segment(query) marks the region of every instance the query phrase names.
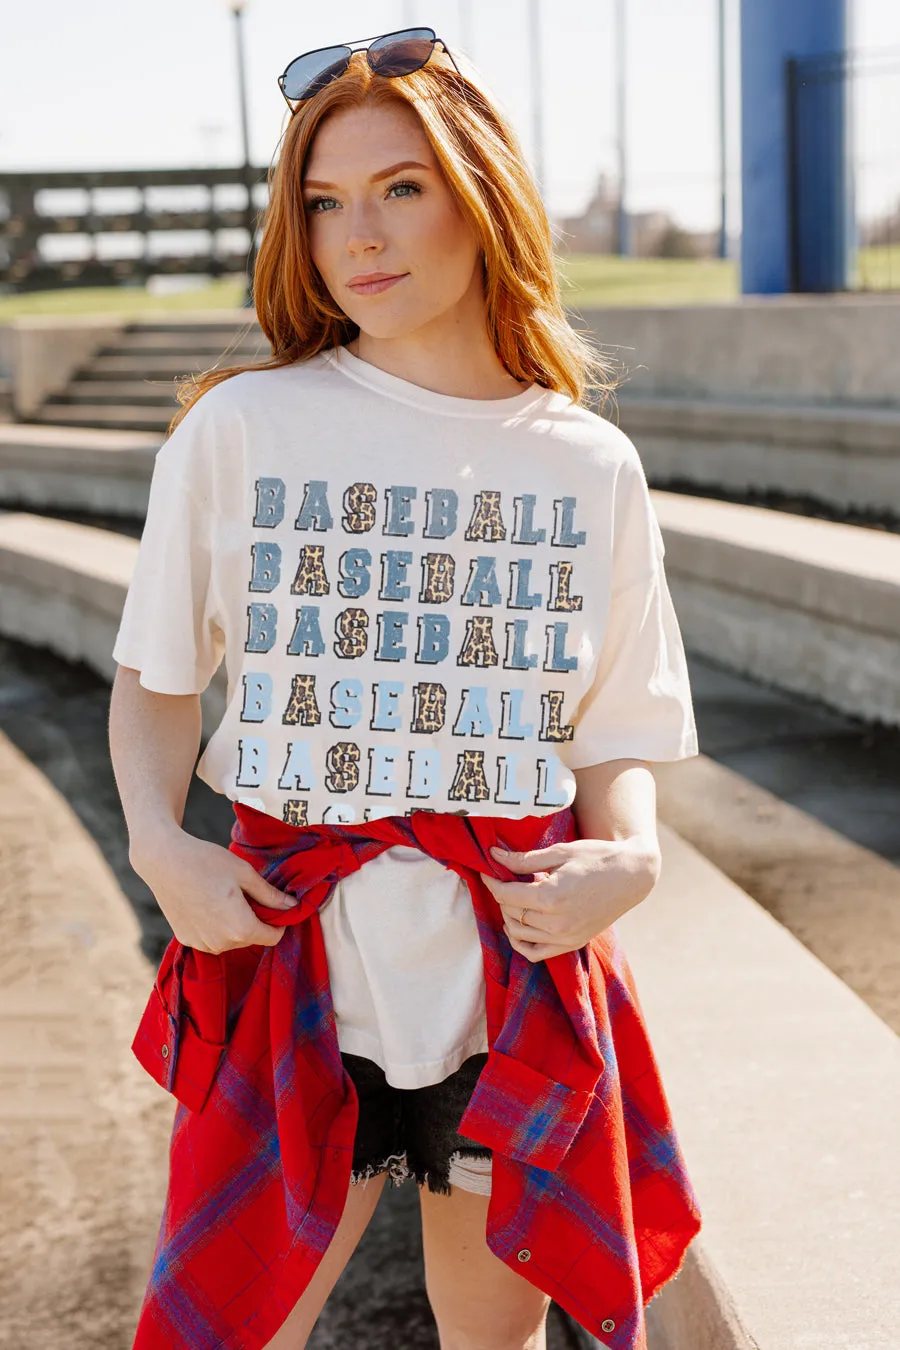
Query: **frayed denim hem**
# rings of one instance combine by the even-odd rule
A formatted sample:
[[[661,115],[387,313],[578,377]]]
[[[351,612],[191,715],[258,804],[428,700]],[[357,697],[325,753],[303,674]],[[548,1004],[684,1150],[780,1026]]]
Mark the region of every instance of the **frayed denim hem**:
[[[363,1172],[352,1170],[350,1180],[351,1184],[364,1186],[373,1176],[388,1171],[393,1186],[397,1187],[412,1174],[407,1166],[405,1153],[392,1155],[377,1164],[369,1164]]]
[[[426,1185],[431,1193],[447,1195],[452,1195],[452,1183],[461,1188],[485,1195],[490,1195],[490,1168],[486,1172],[476,1169],[465,1176],[465,1158],[483,1160],[492,1158],[492,1150],[484,1146],[474,1146],[463,1151],[458,1149],[451,1157],[446,1167],[435,1173],[409,1166],[407,1153],[390,1155],[377,1164],[369,1164],[364,1171],[351,1171],[351,1184],[364,1186],[373,1176],[387,1172],[394,1187],[399,1187],[408,1178],[413,1177],[420,1188]],[[451,1183],[451,1172],[455,1179]],[[471,1184],[461,1184],[464,1180]]]

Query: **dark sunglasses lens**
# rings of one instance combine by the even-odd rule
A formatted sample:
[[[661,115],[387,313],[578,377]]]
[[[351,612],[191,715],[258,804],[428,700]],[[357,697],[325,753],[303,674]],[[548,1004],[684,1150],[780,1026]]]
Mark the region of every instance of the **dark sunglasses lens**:
[[[431,56],[436,39],[434,31],[427,28],[407,30],[380,38],[368,47],[369,64],[375,73],[389,78],[409,74],[425,65]]]
[[[339,46],[301,55],[286,68],[283,78],[283,92],[288,99],[305,99],[311,97],[347,69],[351,52],[349,47]]]

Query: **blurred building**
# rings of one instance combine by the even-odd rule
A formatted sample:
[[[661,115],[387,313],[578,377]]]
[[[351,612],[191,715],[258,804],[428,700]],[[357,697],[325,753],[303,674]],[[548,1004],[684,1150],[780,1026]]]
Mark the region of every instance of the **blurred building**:
[[[602,172],[593,195],[581,215],[557,219],[555,223],[559,247],[563,252],[613,254],[618,253],[618,194],[616,181],[609,175]],[[678,225],[666,211],[656,210],[630,214],[631,249],[633,256],[652,257],[690,257],[713,256],[717,250],[718,231],[691,232]]]

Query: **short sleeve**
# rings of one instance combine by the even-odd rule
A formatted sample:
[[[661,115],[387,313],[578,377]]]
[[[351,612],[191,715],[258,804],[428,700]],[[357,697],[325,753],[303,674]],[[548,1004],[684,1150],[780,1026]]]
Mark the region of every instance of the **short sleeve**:
[[[573,718],[574,734],[566,759],[571,768],[581,768],[619,758],[636,758],[651,761],[677,760],[699,754],[698,741],[684,645],[665,573],[663,539],[640,460],[631,442],[620,473],[615,501],[612,575],[609,615],[594,677]]]
[[[225,641],[214,603],[212,579],[212,527],[208,511],[200,505],[185,478],[176,452],[182,442],[177,430],[156,454],[145,523],[112,654],[116,663],[139,670],[141,686],[157,692],[173,694],[201,693],[209,684],[224,655]]]

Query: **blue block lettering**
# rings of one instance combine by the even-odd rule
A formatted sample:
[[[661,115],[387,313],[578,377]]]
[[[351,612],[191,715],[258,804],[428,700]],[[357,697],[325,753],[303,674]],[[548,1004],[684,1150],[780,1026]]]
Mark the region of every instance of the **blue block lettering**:
[[[277,607],[269,603],[254,602],[247,606],[248,620],[248,636],[245,650],[258,653],[270,651],[276,641],[277,629]]]
[[[284,518],[285,483],[282,479],[275,477],[262,477],[256,480],[256,506],[253,521],[254,526],[266,528],[276,528]]]
[[[241,721],[261,722],[270,716],[272,709],[273,677],[265,672],[255,672],[249,671],[244,673],[242,679],[244,692]]]

